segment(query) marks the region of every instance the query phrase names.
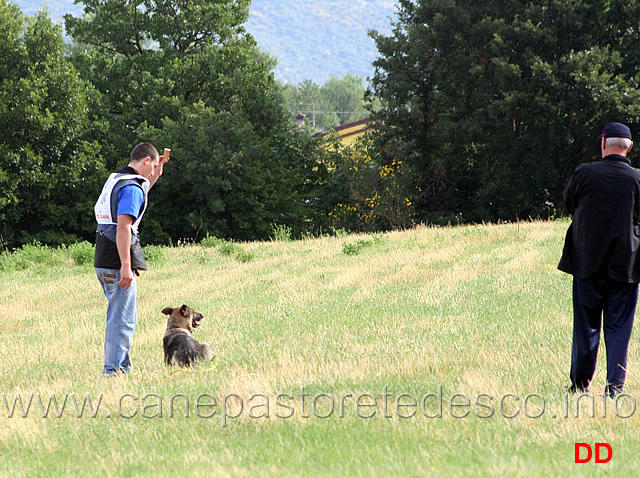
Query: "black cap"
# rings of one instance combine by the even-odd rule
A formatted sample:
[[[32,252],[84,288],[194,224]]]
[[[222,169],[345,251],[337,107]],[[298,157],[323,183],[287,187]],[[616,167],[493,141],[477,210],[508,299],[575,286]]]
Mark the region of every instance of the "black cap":
[[[619,123],[608,123],[604,128],[602,132],[601,137],[606,138],[625,138],[632,139],[631,131],[626,125]]]

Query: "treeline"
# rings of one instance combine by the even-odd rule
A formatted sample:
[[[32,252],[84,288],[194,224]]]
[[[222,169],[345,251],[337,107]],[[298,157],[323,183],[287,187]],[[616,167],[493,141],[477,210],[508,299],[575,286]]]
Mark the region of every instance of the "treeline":
[[[65,28],[73,43],[65,44],[60,26],[53,24],[46,12],[26,18],[14,4],[0,0],[0,23],[6,39],[0,48],[2,93],[0,103],[0,247],[13,248],[35,242],[54,246],[94,239],[93,205],[107,175],[126,163],[131,147],[142,140],[173,148],[172,160],[155,189],[140,233],[146,244],[162,244],[211,236],[237,240],[266,239],[283,226],[294,236],[329,233],[335,229],[378,229],[370,214],[358,225],[359,215],[348,221],[340,212],[352,198],[351,176],[344,174],[345,158],[361,155],[365,148],[341,149],[329,138],[313,139],[310,114],[306,128],[300,130],[293,119],[304,102],[313,102],[324,111],[357,111],[362,119],[365,87],[362,78],[351,75],[332,79],[322,86],[309,81],[296,87],[275,82],[272,72],[276,59],[262,52],[243,28],[248,16],[249,0],[204,1],[179,8],[171,1],[156,2],[151,12],[135,2],[86,0],[84,17],[65,16]],[[314,130],[327,130],[354,117],[319,112]],[[362,198],[375,197],[369,191]]]
[[[421,190],[417,205],[421,221],[441,222],[446,220],[470,222],[509,220],[531,217],[546,217],[562,212],[562,191],[573,169],[580,163],[599,159],[599,135],[605,123],[612,121],[626,122],[640,139],[640,56],[640,2],[629,0],[570,1],[562,0],[413,1],[398,0],[398,20],[391,35],[373,34],[379,53],[369,95],[382,103],[374,115],[384,139],[394,146],[393,155],[406,161],[416,173],[414,184]]]
[[[0,0],[0,24],[6,35],[0,48],[2,93],[0,105],[0,242],[10,248],[34,241],[54,245],[92,238],[94,233],[93,204],[107,173],[126,163],[131,146],[143,140],[173,148],[172,161],[155,190],[142,231],[145,242],[155,243],[202,238],[207,234],[240,240],[267,238],[275,225],[287,225],[295,234],[327,228],[315,202],[323,168],[317,166],[325,153],[319,142],[293,124],[268,65],[256,51],[255,41],[241,27],[247,21],[249,1],[207,1],[178,8],[170,1],[156,2],[153,12],[131,2],[86,0],[84,18],[65,17],[65,27],[74,44],[65,46],[60,27],[52,23],[46,12],[26,19],[14,4]]]
[[[365,102],[364,97],[366,90],[363,78],[358,76],[348,73],[342,77],[331,77],[324,84],[320,85],[308,80],[297,85],[287,84],[281,85],[281,95],[285,106],[291,113],[292,120],[300,113],[305,114],[304,125],[309,132],[329,132],[334,127],[368,118],[370,112],[366,110],[372,106]]]
[[[284,227],[294,237],[337,230],[376,231],[425,222],[439,224],[547,217],[561,213],[561,191],[575,165],[598,157],[598,135],[605,121],[626,121],[638,135],[640,99],[640,53],[632,47],[640,40],[640,4],[628,1],[602,1],[591,4],[553,0],[546,2],[471,2],[399,1],[397,21],[390,36],[371,32],[379,52],[375,74],[365,94],[365,105],[374,121],[371,133],[351,148],[342,148],[330,139],[318,140],[292,122],[295,105],[315,96],[329,102],[330,92],[349,91],[354,110],[361,105],[362,79],[348,75],[331,89],[308,82],[288,87],[273,80],[274,59],[260,52],[253,38],[244,31],[250,0],[206,0],[188,4],[167,0],[139,3],[134,0],[85,0],[85,17],[65,17],[65,28],[73,43],[65,44],[59,27],[45,13],[25,18],[15,4],[0,0],[0,85],[0,247],[11,248],[36,241],[53,246],[94,239],[93,204],[108,173],[125,164],[131,147],[142,140],[173,148],[172,159],[155,189],[141,232],[144,243],[159,244],[212,237],[240,240],[265,239]]]

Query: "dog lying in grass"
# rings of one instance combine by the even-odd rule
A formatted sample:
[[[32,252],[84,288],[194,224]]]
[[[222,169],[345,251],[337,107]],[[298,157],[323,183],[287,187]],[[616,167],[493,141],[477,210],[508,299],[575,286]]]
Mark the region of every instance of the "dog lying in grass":
[[[165,363],[169,365],[189,366],[195,361],[201,359],[211,360],[214,356],[212,349],[208,344],[201,344],[194,339],[192,335],[193,329],[198,327],[204,316],[186,305],[179,307],[167,307],[161,311],[162,313],[169,316],[166,331],[163,338],[164,356]]]

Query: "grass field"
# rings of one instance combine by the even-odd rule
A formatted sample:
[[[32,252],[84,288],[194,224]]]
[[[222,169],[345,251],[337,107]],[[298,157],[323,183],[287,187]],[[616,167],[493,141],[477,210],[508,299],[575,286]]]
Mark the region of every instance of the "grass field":
[[[513,224],[440,228],[419,227],[404,232],[256,243],[214,243],[148,249],[153,261],[139,280],[139,321],[132,351],[133,373],[120,378],[100,378],[106,303],[90,263],[74,262],[70,251],[48,251],[53,259],[33,248],[19,267],[4,267],[0,279],[0,476],[72,475],[109,476],[395,476],[565,476],[636,475],[640,465],[640,419],[634,398],[639,395],[640,355],[636,331],[632,337],[626,395],[614,401],[600,396],[606,380],[603,349],[592,388],[594,396],[566,396],[571,342],[571,277],[556,270],[568,221]],[[206,315],[194,337],[212,345],[217,358],[186,371],[162,364],[162,338],[167,320],[160,310],[185,303]],[[609,443],[613,458],[607,463],[574,464],[574,443]]]

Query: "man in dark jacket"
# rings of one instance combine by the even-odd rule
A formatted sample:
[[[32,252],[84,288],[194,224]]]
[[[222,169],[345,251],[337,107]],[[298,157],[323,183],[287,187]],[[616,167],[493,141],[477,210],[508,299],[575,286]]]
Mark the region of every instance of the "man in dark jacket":
[[[595,371],[601,325],[603,323],[607,357],[607,382],[605,393],[612,396],[622,391],[625,379],[628,347],[634,319],[640,279],[640,170],[632,167],[627,156],[633,145],[631,132],[626,125],[611,122],[604,127],[601,137],[602,161],[577,166],[564,192],[564,202],[573,219],[566,236],[562,257],[558,269],[573,275],[573,300],[574,320],[571,369],[571,392],[587,391]]]

